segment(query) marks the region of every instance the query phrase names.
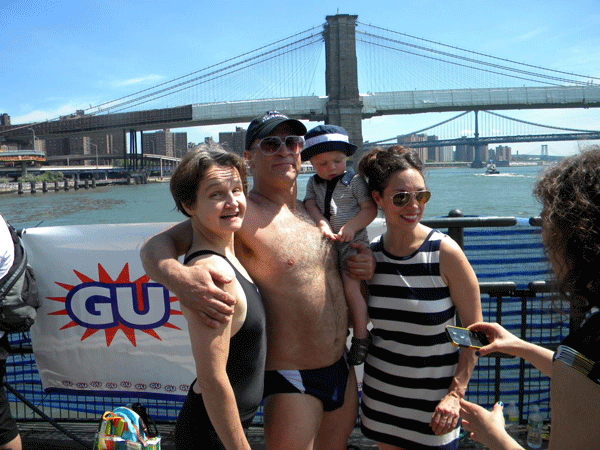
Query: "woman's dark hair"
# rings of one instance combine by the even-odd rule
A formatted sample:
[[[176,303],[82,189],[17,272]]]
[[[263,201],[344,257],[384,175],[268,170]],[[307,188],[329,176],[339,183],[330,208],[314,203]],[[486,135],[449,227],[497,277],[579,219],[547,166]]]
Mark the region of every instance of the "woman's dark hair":
[[[600,306],[600,278],[598,273],[600,265],[600,147],[593,146],[579,154],[566,158],[544,172],[538,180],[534,189],[534,195],[542,205],[542,223],[545,249],[556,267],[560,291],[565,294],[570,294],[570,300],[574,305],[587,307]]]
[[[183,206],[191,207],[196,202],[198,188],[207,170],[214,166],[231,167],[238,170],[243,186],[244,194],[247,194],[246,166],[242,158],[235,154],[230,152],[218,151],[194,151],[186,154],[181,160],[172,175],[170,181],[170,190],[176,205],[176,209],[189,217]]]
[[[358,167],[359,173],[365,177],[370,192],[376,191],[383,196],[383,191],[388,184],[390,176],[396,172],[411,169],[415,169],[423,176],[423,164],[415,151],[398,145],[394,145],[386,149],[379,147],[375,147],[363,155],[359,162]]]

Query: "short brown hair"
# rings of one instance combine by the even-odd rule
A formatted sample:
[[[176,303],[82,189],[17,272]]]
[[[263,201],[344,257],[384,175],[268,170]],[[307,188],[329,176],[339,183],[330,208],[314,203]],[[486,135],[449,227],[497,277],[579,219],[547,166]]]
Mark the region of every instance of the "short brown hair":
[[[243,186],[244,194],[247,194],[246,166],[242,158],[235,154],[230,152],[220,151],[194,151],[186,154],[181,160],[172,175],[170,181],[170,190],[176,205],[176,209],[188,217],[190,217],[183,206],[191,207],[196,202],[198,188],[207,170],[214,166],[229,167],[235,168],[239,173]]]

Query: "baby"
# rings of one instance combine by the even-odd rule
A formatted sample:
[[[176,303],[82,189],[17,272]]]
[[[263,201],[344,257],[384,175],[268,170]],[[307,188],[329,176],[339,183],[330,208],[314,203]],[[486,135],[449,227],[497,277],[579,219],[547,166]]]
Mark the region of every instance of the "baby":
[[[319,125],[308,132],[305,136],[305,147],[301,154],[302,161],[309,160],[317,173],[308,181],[304,203],[307,210],[325,236],[335,241],[339,257],[338,265],[341,273],[346,299],[353,321],[353,338],[347,361],[352,365],[363,364],[371,338],[367,329],[368,320],[367,305],[360,289],[360,281],[351,278],[344,272],[344,263],[348,256],[357,251],[349,243],[358,241],[369,247],[366,226],[374,220],[377,214],[377,208],[370,195],[366,183],[363,178],[351,169],[346,170],[346,159],[356,151],[357,146],[350,143],[347,132],[341,127],[333,125]]]

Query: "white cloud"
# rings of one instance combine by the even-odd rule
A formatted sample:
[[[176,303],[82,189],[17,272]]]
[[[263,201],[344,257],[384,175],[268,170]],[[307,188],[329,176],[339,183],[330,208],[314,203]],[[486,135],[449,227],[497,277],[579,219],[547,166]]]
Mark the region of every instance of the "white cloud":
[[[114,87],[124,87],[147,82],[155,82],[159,81],[164,78],[159,75],[148,75],[148,76],[137,78],[133,78],[126,80],[121,81],[117,81],[112,83]]]
[[[536,29],[528,32],[509,40],[509,42],[514,43],[522,42],[530,40],[538,36],[543,33],[544,33],[549,30],[545,27],[539,27]]]
[[[54,119],[64,115],[68,115],[73,113],[79,109],[83,109],[87,106],[84,106],[70,102],[51,110],[34,110],[24,115],[16,116],[11,116],[11,124],[21,124],[26,123],[41,122]]]

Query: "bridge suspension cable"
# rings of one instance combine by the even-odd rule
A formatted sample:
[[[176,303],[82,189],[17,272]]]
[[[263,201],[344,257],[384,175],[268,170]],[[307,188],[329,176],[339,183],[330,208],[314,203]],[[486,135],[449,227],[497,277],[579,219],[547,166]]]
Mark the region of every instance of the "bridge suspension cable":
[[[592,76],[545,68],[532,64],[522,63],[428,40],[359,22],[356,33],[359,86],[360,92],[375,92],[486,88],[505,88],[508,83],[518,80],[520,85],[531,86],[572,86],[599,85],[600,78]]]
[[[372,146],[389,141],[393,140],[397,140],[399,138],[406,137],[414,135],[421,133],[453,121],[471,112],[472,111],[466,111],[462,113],[438,123],[419,130],[415,131],[405,134],[396,136],[392,138],[385,139],[377,141],[369,142],[367,146]]]
[[[157,100],[218,79],[266,62],[298,50],[323,41],[321,25],[290,36],[221,62],[142,90],[86,109],[87,114],[99,114],[109,112],[118,112]],[[299,58],[300,62],[293,67],[299,72],[298,67],[302,67],[304,76],[308,74],[302,64],[303,58]],[[201,101],[192,101],[189,103],[198,103]],[[243,100],[242,97],[235,100]],[[318,27],[319,31],[315,31]]]
[[[564,131],[564,134],[545,134],[546,140],[551,140],[552,135],[558,137],[571,135],[575,133],[582,133],[596,135],[600,134],[599,130],[587,130],[553,126],[519,119],[485,110],[480,110],[481,113],[487,113],[488,117],[497,119],[491,125],[483,116],[479,122],[479,139],[486,139],[503,136],[521,137],[529,135],[542,135],[543,133],[532,131],[532,127]],[[436,141],[443,145],[444,140],[466,138],[468,133],[475,133],[474,124],[465,116],[474,111],[466,111],[460,114],[430,126],[418,130],[365,144],[365,148],[381,144],[402,141],[402,138],[409,138],[437,128],[434,132],[435,139],[430,143],[433,147]],[[418,140],[402,142],[402,145],[415,145],[419,146],[423,143]],[[522,142],[525,140],[521,139],[514,142]],[[450,123],[450,127],[442,127]]]
[[[368,43],[379,47],[388,49],[425,58],[442,62],[453,65],[498,75],[506,76],[517,79],[536,82],[539,81],[531,78],[526,78],[521,76],[513,75],[491,70],[459,63],[409,51],[377,43],[370,42],[362,39],[357,39],[357,41]],[[562,84],[546,82],[545,84],[559,86]],[[558,79],[555,81],[559,81],[572,82],[565,79]],[[371,35],[369,36],[385,39],[387,39],[380,36]],[[495,66],[499,68],[509,70],[514,70],[499,66]],[[459,56],[453,55],[447,55],[451,57],[460,58]],[[395,41],[398,43],[404,45],[410,45],[408,44]],[[481,64],[488,64],[483,62],[475,62]],[[435,52],[435,50],[428,49],[426,50]],[[584,83],[577,82],[577,84],[582,84]],[[536,76],[535,74],[529,73],[530,74]],[[464,58],[462,59],[466,60],[468,59]]]
[[[508,67],[493,63],[478,60],[448,53],[437,50],[384,37],[362,32],[361,34],[401,45],[451,58],[455,58],[467,62],[475,64],[471,65],[463,64],[444,59],[426,55],[376,43],[371,44],[405,53],[446,63],[460,66],[475,70],[484,71],[513,78],[530,81],[541,81],[534,78],[526,78],[524,77],[487,69],[483,69],[476,66],[477,64],[509,72],[514,72],[523,75],[554,81],[556,83],[546,82],[546,84],[561,86],[560,82],[564,83],[582,85],[587,84],[586,82],[559,77],[535,73],[531,71]],[[364,43],[369,41],[358,39]]]
[[[213,81],[251,67],[258,65],[313,44],[314,41],[289,49],[289,45],[277,48],[270,51],[217,70],[202,75],[194,78],[154,92],[114,105],[110,105],[97,112],[121,112],[140,105],[181,92],[190,88]],[[292,44],[297,44],[302,41],[297,41]],[[304,40],[311,39],[306,37]],[[277,54],[271,54],[277,52]]]
[[[482,110],[482,112],[505,119],[511,121],[534,126],[551,129],[574,132],[593,133],[597,133],[599,130],[588,130],[578,129],[559,127],[548,125],[527,121],[520,119],[514,118],[490,111]]]
[[[587,79],[589,81],[577,80],[572,80],[564,78],[552,77],[534,72],[522,71],[538,76],[553,78],[557,80],[563,80],[569,83],[580,84],[589,84],[590,80],[600,81],[600,77],[578,74],[544,67],[494,56],[434,41],[391,30],[373,25],[360,22],[356,22],[361,25],[377,29],[383,31],[440,46],[476,55],[495,60],[530,68],[558,74]],[[481,64],[490,65],[490,63],[470,58],[466,58],[456,55],[409,43],[395,40],[394,42],[432,52],[443,54],[447,56],[464,59]],[[494,65],[505,69],[518,71],[518,69],[509,68],[508,66]],[[381,36],[376,36],[385,39],[392,40]]]

